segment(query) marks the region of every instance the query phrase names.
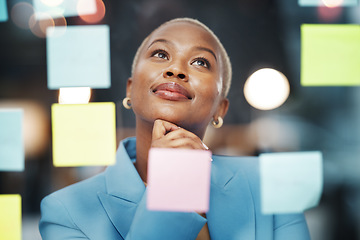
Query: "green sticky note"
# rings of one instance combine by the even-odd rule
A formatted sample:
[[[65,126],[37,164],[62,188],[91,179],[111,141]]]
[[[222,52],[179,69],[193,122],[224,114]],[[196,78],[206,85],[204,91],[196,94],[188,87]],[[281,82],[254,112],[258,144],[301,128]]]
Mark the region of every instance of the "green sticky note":
[[[23,109],[0,109],[0,171],[24,171],[25,153],[23,130]]]
[[[4,22],[8,20],[8,18],[7,5],[6,0],[0,0],[0,22]]]
[[[22,234],[22,227],[21,200],[21,196],[16,194],[9,195],[1,194],[0,197],[0,240],[21,240]]]
[[[360,25],[346,25],[338,24],[334,25],[328,24],[303,24],[301,27],[301,86],[351,86],[360,85]]]
[[[260,181],[261,203],[261,209],[264,214],[300,213],[307,209],[311,208],[317,205],[319,202],[322,191],[323,182],[322,169],[322,156],[321,152],[313,151],[313,152],[272,153],[260,154],[259,158],[260,166]]]
[[[115,103],[108,103],[70,104],[52,104],[52,128],[53,150],[53,164],[58,167],[81,166],[89,166],[110,165],[115,163],[116,147],[116,132],[115,109]]]

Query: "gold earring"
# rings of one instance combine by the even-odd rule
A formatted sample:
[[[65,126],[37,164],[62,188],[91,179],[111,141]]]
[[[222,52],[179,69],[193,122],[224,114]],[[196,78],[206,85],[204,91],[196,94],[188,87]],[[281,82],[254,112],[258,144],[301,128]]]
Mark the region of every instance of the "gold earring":
[[[129,102],[132,100],[128,97],[125,97],[122,102],[123,106],[127,109],[131,109],[131,105],[129,105]]]
[[[222,117],[218,117],[217,123],[215,120],[211,120],[213,121],[211,122],[214,128],[221,128],[223,124],[223,120]]]

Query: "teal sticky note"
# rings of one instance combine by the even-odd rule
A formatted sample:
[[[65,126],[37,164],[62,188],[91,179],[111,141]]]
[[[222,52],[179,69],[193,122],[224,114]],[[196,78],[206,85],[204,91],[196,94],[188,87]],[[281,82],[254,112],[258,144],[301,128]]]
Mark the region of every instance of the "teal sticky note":
[[[7,5],[6,0],[0,0],[0,22],[4,22],[8,20],[8,18]]]
[[[23,126],[23,110],[19,109],[0,109],[0,171],[23,171],[24,169],[25,152],[24,149]]]
[[[48,84],[48,89],[58,89],[64,87],[79,87],[102,88],[108,88],[111,86],[110,67],[110,53],[109,26],[105,25],[89,25],[87,26],[71,26],[51,27],[47,28],[47,34],[51,31],[51,35],[46,38],[47,56]]]
[[[301,86],[349,86],[360,85],[360,25],[342,24],[303,24],[301,27]]]
[[[307,7],[324,6],[337,6],[350,7],[355,6],[358,4],[358,0],[298,0],[299,5],[303,7]]]
[[[260,168],[260,180],[261,206],[262,212],[265,214],[298,213],[318,205],[322,191],[323,182],[322,171],[322,156],[321,152],[313,151],[315,152],[270,153],[262,154],[259,156]]]
[[[84,15],[93,14],[97,12],[96,4],[96,0],[33,0],[33,4],[35,12],[35,16],[38,20],[49,18],[50,15],[53,18],[66,17],[70,17]]]

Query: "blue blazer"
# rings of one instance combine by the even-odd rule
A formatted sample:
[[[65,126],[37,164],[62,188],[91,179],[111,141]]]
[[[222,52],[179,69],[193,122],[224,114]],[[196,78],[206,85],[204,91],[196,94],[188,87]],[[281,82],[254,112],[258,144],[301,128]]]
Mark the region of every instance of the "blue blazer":
[[[213,156],[211,175],[210,206],[206,219],[194,212],[188,213],[147,211],[146,206],[146,189],[133,164],[136,158],[136,138],[129,138],[120,143],[117,153],[117,165],[109,166],[103,173],[60,190],[44,198],[41,203],[41,218],[39,226],[43,240],[72,239],[112,240],[120,239],[169,240],[178,240],[195,239],[203,226],[207,222],[210,234],[212,240],[225,240],[240,239],[251,240],[255,239],[268,240],[305,240],[310,238],[306,222],[303,214],[262,215],[260,207],[260,200],[258,166],[258,161],[256,157],[237,157]]]

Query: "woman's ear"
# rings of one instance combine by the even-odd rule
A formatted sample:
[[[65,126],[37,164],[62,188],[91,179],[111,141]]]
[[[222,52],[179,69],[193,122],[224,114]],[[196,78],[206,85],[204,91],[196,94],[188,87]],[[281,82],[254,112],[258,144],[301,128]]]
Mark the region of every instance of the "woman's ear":
[[[217,110],[214,116],[214,119],[216,119],[220,116],[222,118],[224,118],[228,110],[229,106],[229,101],[228,99],[224,97],[220,102],[218,106]]]
[[[132,82],[132,78],[130,78],[132,77],[128,78],[127,82],[126,91],[126,97],[129,97],[131,100],[131,94]]]

